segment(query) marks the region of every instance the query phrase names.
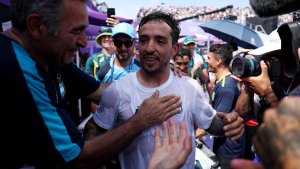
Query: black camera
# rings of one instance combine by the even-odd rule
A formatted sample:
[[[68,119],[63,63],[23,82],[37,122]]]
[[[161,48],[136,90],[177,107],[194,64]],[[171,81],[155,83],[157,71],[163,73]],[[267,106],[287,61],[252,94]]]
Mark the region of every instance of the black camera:
[[[233,75],[240,78],[252,76],[257,76],[261,74],[261,70],[260,63],[261,59],[259,58],[248,58],[240,56],[238,57],[233,58],[230,64],[231,66],[231,71]]]
[[[260,75],[261,71],[260,64],[260,60],[265,60],[269,67],[269,76],[271,80],[275,76],[280,76],[281,72],[285,77],[291,78],[295,77],[300,71],[300,68],[298,52],[298,48],[300,48],[300,24],[297,20],[295,22],[283,24],[277,29],[281,42],[281,46],[279,49],[278,53],[274,51],[269,51],[269,52],[253,58],[235,57],[231,62],[231,70],[232,74],[240,78]],[[275,41],[274,39],[270,39],[271,41]],[[281,69],[282,66],[282,71]]]
[[[268,73],[271,80],[274,80],[280,77],[281,73],[281,62],[278,56],[270,54],[264,54],[266,55],[258,56],[253,58],[241,57],[243,56],[236,57],[231,60],[230,67],[232,74],[236,76],[237,77],[241,78],[253,76],[257,76],[261,74],[261,70],[260,61],[263,59],[268,66]]]

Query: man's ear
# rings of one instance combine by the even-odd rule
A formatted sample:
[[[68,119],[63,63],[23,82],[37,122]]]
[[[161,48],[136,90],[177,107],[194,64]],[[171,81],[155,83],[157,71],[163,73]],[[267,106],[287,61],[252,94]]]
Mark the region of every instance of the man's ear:
[[[222,59],[220,58],[218,58],[218,62],[217,65],[222,65],[223,63]]]
[[[46,25],[44,24],[41,16],[37,14],[31,14],[27,16],[26,20],[27,30],[30,36],[31,36],[35,39],[39,39],[43,35],[45,31],[47,31]]]

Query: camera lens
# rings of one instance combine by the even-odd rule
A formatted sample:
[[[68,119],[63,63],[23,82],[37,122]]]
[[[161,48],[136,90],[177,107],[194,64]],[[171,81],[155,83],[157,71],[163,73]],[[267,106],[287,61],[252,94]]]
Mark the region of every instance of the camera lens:
[[[232,74],[238,77],[242,77],[244,75],[245,69],[244,63],[242,59],[243,58],[237,57],[239,58],[234,58],[234,60],[232,62]]]
[[[235,57],[231,62],[231,71],[233,75],[240,78],[252,76],[258,76],[261,72],[260,63],[260,59],[249,58],[239,57]]]

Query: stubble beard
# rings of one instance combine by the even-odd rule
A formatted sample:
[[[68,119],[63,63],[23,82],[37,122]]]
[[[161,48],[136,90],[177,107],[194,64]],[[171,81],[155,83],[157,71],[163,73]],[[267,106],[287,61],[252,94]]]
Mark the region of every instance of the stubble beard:
[[[146,74],[151,75],[156,75],[164,71],[168,68],[169,64],[168,62],[163,63],[157,67],[154,67],[150,68],[146,66],[145,65],[143,61],[143,59],[141,59],[141,68]]]

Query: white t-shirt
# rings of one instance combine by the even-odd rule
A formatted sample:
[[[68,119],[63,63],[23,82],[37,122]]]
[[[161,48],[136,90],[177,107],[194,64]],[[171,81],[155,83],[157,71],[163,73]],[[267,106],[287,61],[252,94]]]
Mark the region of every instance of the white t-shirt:
[[[93,118],[97,124],[101,127],[109,130],[120,125],[134,115],[136,111],[143,101],[145,99],[149,97],[157,90],[160,92],[160,97],[170,94],[176,94],[181,97],[182,105],[182,111],[172,117],[178,125],[182,121],[186,122],[188,133],[192,134],[193,150],[183,168],[187,169],[194,168],[195,155],[194,132],[194,123],[200,128],[205,129],[209,128],[212,120],[216,112],[211,106],[205,98],[203,91],[197,81],[186,76],[180,77],[174,76],[171,72],[168,81],[156,88],[147,88],[141,85],[138,80],[135,72],[134,72],[112,83],[103,94],[102,99],[96,113],[94,114]],[[122,169],[146,169],[153,152],[154,146],[154,131],[157,127],[161,128],[161,125],[156,125],[145,130],[130,143],[119,155],[119,157]]]

